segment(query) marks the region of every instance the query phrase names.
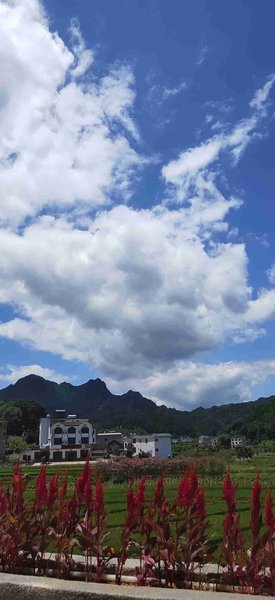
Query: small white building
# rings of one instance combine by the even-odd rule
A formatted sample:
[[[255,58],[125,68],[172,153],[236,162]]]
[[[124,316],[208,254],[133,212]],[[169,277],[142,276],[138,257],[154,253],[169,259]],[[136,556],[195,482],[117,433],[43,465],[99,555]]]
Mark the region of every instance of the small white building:
[[[240,446],[245,446],[247,443],[246,437],[241,435],[239,435],[231,437],[231,448],[233,448],[233,449]]]
[[[143,453],[149,453],[153,457],[157,457],[166,458],[172,456],[171,443],[171,434],[163,433],[155,433],[157,434],[139,435],[133,435],[124,437],[124,450],[133,448],[134,451],[133,455],[136,456]]]

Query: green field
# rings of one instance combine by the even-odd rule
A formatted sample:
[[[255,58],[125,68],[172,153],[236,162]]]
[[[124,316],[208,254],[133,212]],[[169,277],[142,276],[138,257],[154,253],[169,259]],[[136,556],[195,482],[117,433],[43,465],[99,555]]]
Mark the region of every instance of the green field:
[[[265,455],[252,458],[251,462],[243,464],[228,458],[232,476],[238,487],[237,494],[237,507],[241,516],[241,524],[243,531],[244,537],[248,542],[249,536],[249,503],[251,491],[251,485],[255,478],[257,471],[260,470],[263,487],[263,495],[270,490],[273,491],[273,497],[275,501],[275,454]],[[223,476],[205,476],[200,478],[200,483],[205,487],[208,517],[211,527],[209,534],[213,540],[220,541],[222,533],[222,523],[225,511],[225,504],[222,497]],[[121,526],[122,527],[124,519],[126,484],[113,484],[107,481],[105,485],[105,501],[108,525],[111,530],[110,542],[114,547],[118,546]],[[81,473],[82,465],[49,465],[47,471],[49,476],[58,472],[62,478],[67,472],[69,480],[69,492],[73,488],[76,476]],[[28,480],[27,498],[33,499],[35,492],[35,478],[39,470],[36,466],[27,466],[22,468]],[[167,499],[176,499],[177,491],[177,479],[167,478],[165,488]],[[11,476],[11,467],[3,465],[0,469],[0,483],[5,486],[10,484]],[[150,500],[154,487],[155,481],[148,481],[147,486],[146,498]]]

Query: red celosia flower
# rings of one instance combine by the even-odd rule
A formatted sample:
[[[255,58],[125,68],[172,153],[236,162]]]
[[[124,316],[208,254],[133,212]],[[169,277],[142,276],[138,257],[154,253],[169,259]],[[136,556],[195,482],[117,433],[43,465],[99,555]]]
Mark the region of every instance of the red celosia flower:
[[[0,488],[0,515],[5,514],[7,509],[7,495],[5,490],[1,487]]]
[[[100,478],[98,478],[96,483],[94,496],[93,503],[93,507],[98,519],[104,514],[104,501],[103,490],[103,486],[102,482]]]
[[[252,488],[251,501],[251,530],[254,537],[256,537],[259,535],[261,524],[261,505],[260,498],[262,486],[259,478],[259,474],[258,472],[256,480],[253,484]]]
[[[227,504],[227,513],[224,518],[223,523],[223,545],[226,550],[227,556],[227,560],[229,560],[230,568],[235,560],[237,552],[243,549],[243,544],[238,513],[236,511],[236,487],[233,483],[231,477],[230,472],[228,472],[224,480],[223,493],[224,499]]]
[[[273,513],[272,506],[272,497],[271,493],[269,493],[266,498],[265,503],[265,523],[271,534],[275,533],[275,517]]]
[[[46,473],[46,468],[44,465],[40,470],[36,483],[36,493],[35,510],[37,511],[41,509],[43,505],[47,504],[47,494]]]
[[[143,508],[144,500],[146,485],[146,478],[147,477],[143,476],[140,481],[137,491],[135,495],[136,502],[137,508],[141,511]]]
[[[131,480],[127,490],[126,499],[127,508],[126,515],[126,521],[127,527],[132,528],[137,522],[138,518],[141,514],[143,508],[142,503],[142,497],[144,493],[143,487],[143,483],[139,490],[138,488],[136,495],[133,490],[133,489],[133,480]]]
[[[229,512],[231,513],[235,512],[236,508],[236,486],[233,485],[232,479],[229,470],[224,480],[223,493],[224,500],[226,501],[228,508]]]
[[[126,522],[132,526],[133,522],[140,518],[143,512],[144,504],[144,500],[146,484],[146,477],[142,477],[142,478],[135,494],[133,490],[133,485],[134,481],[131,480],[128,487],[126,498],[127,507],[127,511]]]
[[[49,486],[48,503],[48,508],[52,508],[58,496],[58,484],[59,476],[56,474],[51,478]]]
[[[78,496],[79,502],[83,497],[84,493],[85,483],[83,476],[84,475],[81,475],[77,477],[75,484],[75,491],[77,498]]]
[[[86,461],[85,462],[82,473],[76,480],[75,487],[75,492],[77,496],[79,501],[80,501],[84,498],[85,494],[85,487],[86,489],[86,497],[90,496],[89,495],[88,488],[91,482],[91,476],[90,457],[90,453],[87,453]]]
[[[187,472],[182,478],[179,483],[178,490],[178,505],[186,510],[188,510],[192,506],[194,499],[196,493],[198,488],[198,475],[197,471],[193,470]]]
[[[92,502],[92,474],[90,469],[86,479],[84,490],[84,498],[87,510],[88,509],[89,510],[91,506]]]
[[[132,488],[133,482],[134,481],[130,481],[128,488],[126,497],[127,503],[127,509],[132,507],[134,500],[134,493]]]
[[[161,475],[158,479],[156,484],[152,503],[154,507],[158,507],[161,508],[164,498],[164,479]]]

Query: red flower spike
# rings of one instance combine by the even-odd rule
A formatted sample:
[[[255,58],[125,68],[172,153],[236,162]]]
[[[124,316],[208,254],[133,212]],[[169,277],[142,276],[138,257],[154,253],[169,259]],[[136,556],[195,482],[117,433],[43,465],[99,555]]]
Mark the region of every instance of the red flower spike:
[[[59,476],[56,474],[51,478],[49,486],[48,503],[48,508],[52,508],[58,496],[58,484]]]
[[[139,484],[136,495],[135,496],[137,508],[140,510],[143,508],[144,500],[146,485],[146,478],[147,477],[143,476]]]
[[[102,482],[100,478],[98,478],[96,484],[95,488],[95,492],[93,502],[93,508],[98,518],[102,515],[104,514],[104,501],[103,490],[103,486]]]
[[[38,475],[36,483],[36,493],[35,510],[38,511],[45,505],[47,504],[47,496],[46,471],[46,467],[42,466]]]
[[[226,501],[228,508],[229,512],[231,513],[235,512],[236,508],[236,488],[233,484],[231,476],[229,470],[224,480],[223,493],[224,500]]]
[[[90,461],[90,456],[91,456],[90,452],[91,451],[87,452],[85,463],[83,468],[83,472],[82,474],[85,482],[89,477],[91,472]]]
[[[90,469],[85,483],[84,492],[84,498],[86,506],[86,508],[89,510],[91,508],[92,502],[92,474]]]
[[[0,515],[5,515],[7,508],[8,503],[7,502],[7,495],[5,490],[1,487],[0,490]]]
[[[157,481],[154,493],[153,500],[153,506],[161,508],[163,503],[164,497],[164,480],[163,476],[160,476]]]
[[[187,510],[192,506],[198,487],[198,475],[197,471],[193,470],[187,472],[182,478],[179,483],[178,490],[178,505],[186,510]]]
[[[68,504],[68,508],[69,518],[72,519],[74,518],[76,513],[77,507],[77,500],[75,494],[75,492],[69,501]]]
[[[79,476],[78,476],[75,483],[75,491],[74,491],[79,501],[81,501],[84,495],[85,481],[83,475],[83,474]]]

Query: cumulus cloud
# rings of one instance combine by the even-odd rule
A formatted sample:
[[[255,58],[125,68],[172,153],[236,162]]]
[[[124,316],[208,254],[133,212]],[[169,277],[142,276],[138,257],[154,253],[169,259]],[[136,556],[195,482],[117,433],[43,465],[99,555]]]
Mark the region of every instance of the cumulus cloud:
[[[59,373],[52,369],[43,367],[37,364],[23,365],[12,365],[10,364],[3,368],[0,369],[0,382],[7,382],[13,384],[19,379],[31,374],[37,375],[42,377],[46,379],[52,380],[58,383],[61,383],[65,381],[71,381],[75,378],[63,375]]]
[[[87,209],[110,202],[114,191],[122,197],[127,198],[135,170],[143,164],[143,160],[134,149],[129,138],[138,137],[137,129],[131,115],[134,100],[133,75],[129,68],[117,65],[99,79],[92,72],[89,79],[86,72],[93,62],[93,53],[86,49],[76,22],[71,24],[72,48],[66,47],[58,34],[51,32],[38,0],[0,2],[0,54],[2,66],[0,76],[0,134],[1,220],[13,225],[22,222],[28,216],[38,214],[43,207],[74,208],[78,210],[83,206]]]
[[[218,223],[222,222],[231,206],[230,202],[220,199],[219,205],[210,207],[200,206],[173,211],[161,206],[150,209],[136,210],[122,205],[98,214],[87,230],[77,229],[64,220],[51,217],[43,217],[25,230],[22,236],[8,230],[2,233],[0,244],[0,298],[2,302],[13,302],[17,317],[0,325],[0,335],[23,342],[37,348],[57,352],[66,358],[93,362],[102,372],[118,379],[128,378],[133,370],[141,377],[194,355],[199,351],[211,349],[250,327],[259,321],[259,298],[253,302],[247,280],[247,259],[244,244],[219,243],[207,250],[203,239],[212,235]]]
[[[262,383],[275,374],[275,360],[261,360],[263,361],[239,362],[230,362],[215,364],[207,364],[188,362],[184,362],[165,372],[157,372],[142,381],[130,379],[126,382],[130,389],[137,389],[160,404],[164,404],[181,409],[186,408],[190,410],[197,406],[208,407],[225,403],[243,402],[256,399],[252,395],[254,386]],[[109,386],[118,392],[122,392],[121,387],[116,381],[109,381]]]
[[[258,297],[255,300],[248,303],[248,311],[246,316],[247,320],[256,322],[261,323],[275,318],[275,289],[263,289],[259,291]]]

